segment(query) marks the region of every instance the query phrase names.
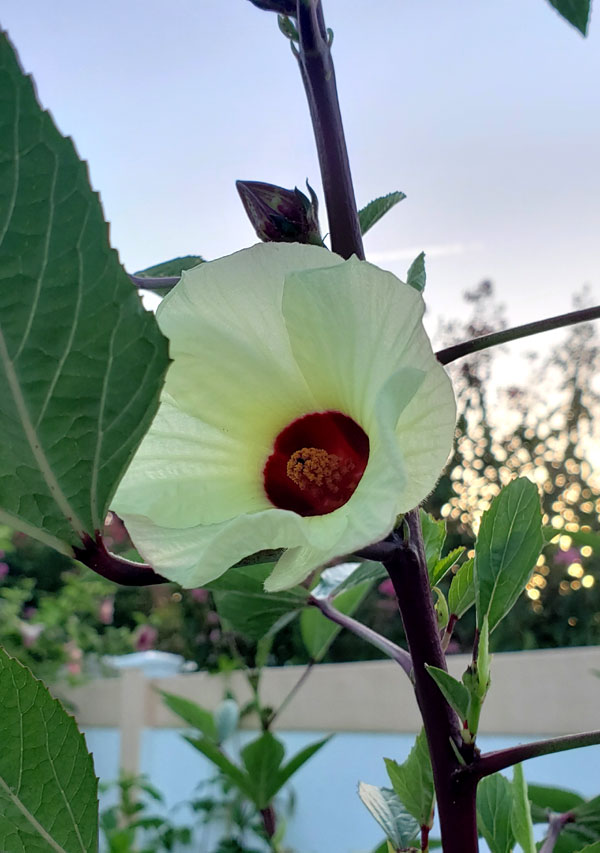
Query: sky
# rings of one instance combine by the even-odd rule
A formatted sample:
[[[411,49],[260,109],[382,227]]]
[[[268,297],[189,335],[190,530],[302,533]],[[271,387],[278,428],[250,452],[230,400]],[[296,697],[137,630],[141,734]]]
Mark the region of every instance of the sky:
[[[545,0],[324,0],[325,20],[335,33],[333,52],[358,204],[396,189],[408,195],[365,239],[367,258],[402,277],[418,252],[427,251],[428,326],[434,333],[439,318],[459,316],[461,292],[491,278],[513,325],[572,309],[571,296],[586,282],[600,299],[600,22],[593,19],[587,40],[561,19]],[[88,161],[93,186],[100,192],[113,243],[130,273],[178,255],[197,254],[212,259],[257,242],[233,185],[238,177],[302,187],[307,177],[322,198],[311,126],[297,67],[273,14],[259,11],[247,0],[90,0],[2,0],[0,22],[15,43],[25,69],[34,76],[42,104],[51,111],[62,132],[73,137],[80,155]],[[550,341],[536,340],[542,352]]]

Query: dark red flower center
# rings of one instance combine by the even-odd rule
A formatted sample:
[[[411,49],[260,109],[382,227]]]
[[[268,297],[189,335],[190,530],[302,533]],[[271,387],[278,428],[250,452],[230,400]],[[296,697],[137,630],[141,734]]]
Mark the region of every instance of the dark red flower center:
[[[264,487],[269,500],[278,508],[291,510],[303,516],[323,515],[334,511],[346,503],[354,492],[363,475],[369,456],[369,439],[363,429],[351,418],[336,411],[309,414],[297,419],[284,428],[276,438],[273,451],[266,463],[264,470]]]

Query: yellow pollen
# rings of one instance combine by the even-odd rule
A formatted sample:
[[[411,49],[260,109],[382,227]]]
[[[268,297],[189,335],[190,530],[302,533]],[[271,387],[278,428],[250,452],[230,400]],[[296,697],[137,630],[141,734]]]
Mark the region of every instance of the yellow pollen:
[[[334,494],[339,491],[339,484],[343,477],[349,473],[355,468],[355,464],[350,460],[345,460],[320,448],[305,448],[294,452],[287,462],[287,476],[302,490],[309,486],[324,487]]]

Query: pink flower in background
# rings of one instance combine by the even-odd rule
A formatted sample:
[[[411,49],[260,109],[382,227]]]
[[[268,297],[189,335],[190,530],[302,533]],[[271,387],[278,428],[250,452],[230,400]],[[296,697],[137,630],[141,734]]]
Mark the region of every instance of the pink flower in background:
[[[216,643],[220,640],[221,636],[221,632],[219,629],[215,628],[210,631],[210,632],[208,636],[209,641],[212,643]]]
[[[200,603],[204,603],[208,602],[209,594],[208,590],[201,588],[195,588],[190,591],[192,597],[196,602]]]
[[[10,569],[9,565],[5,562],[0,562],[0,579],[4,578],[5,577],[9,574]],[[4,555],[2,552],[2,556]]]
[[[158,637],[158,633],[157,629],[150,625],[140,625],[135,633],[135,647],[137,651],[147,651],[152,649],[155,647]]]
[[[575,548],[570,548],[566,551],[558,550],[552,559],[556,564],[569,565],[572,563],[577,562],[581,559],[581,555],[579,549]]]
[[[83,656],[83,652],[72,639],[63,645],[63,648],[67,655],[67,670],[70,675],[80,675],[82,671]]]
[[[99,621],[106,625],[112,624],[114,616],[114,596],[108,596],[101,601],[98,614]]]
[[[34,617],[37,612],[37,608],[33,606],[28,606],[23,609],[23,618],[29,620]]]
[[[395,591],[391,579],[388,578],[382,582],[378,587],[378,591],[384,595],[392,597],[395,596]]]
[[[21,621],[19,624],[19,630],[24,648],[31,648],[36,642],[44,630],[44,626],[41,624],[33,624]]]

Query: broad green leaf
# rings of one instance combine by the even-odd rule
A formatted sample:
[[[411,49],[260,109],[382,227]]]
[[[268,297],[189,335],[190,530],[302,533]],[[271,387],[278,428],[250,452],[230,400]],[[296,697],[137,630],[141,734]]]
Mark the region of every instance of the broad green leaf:
[[[253,640],[259,640],[276,625],[282,627],[281,618],[287,616],[291,619],[299,612],[309,595],[305,589],[298,587],[281,592],[269,593],[264,591],[264,581],[272,570],[274,564],[233,567],[227,573],[205,586],[213,592],[216,606],[220,616],[230,624],[234,630]]]
[[[427,670],[438,686],[446,700],[459,716],[461,722],[467,719],[469,704],[469,691],[464,685],[444,670],[430,665],[426,665]]]
[[[184,720],[187,724],[196,729],[213,741],[217,741],[217,728],[212,714],[196,703],[183,697],[163,691],[159,691],[167,707]]]
[[[511,825],[515,839],[524,853],[537,853],[533,832],[533,828],[526,781],[524,777],[522,764],[516,764],[513,769],[513,781],[512,785],[513,799],[513,805],[511,819]]]
[[[577,806],[585,802],[584,798],[572,791],[553,787],[533,784],[528,784],[528,795],[532,808],[532,815],[536,822],[547,822],[547,809],[557,813],[563,813],[571,810]]]
[[[300,626],[302,639],[306,649],[311,658],[316,661],[322,660],[334,640],[343,628],[323,615],[317,607],[306,607],[300,615]],[[352,615],[358,607],[369,591],[372,585],[371,581],[365,581],[360,585],[346,589],[334,598],[332,604],[336,610],[346,615]]]
[[[550,4],[557,10],[559,14],[580,31],[585,36],[587,31],[591,6],[591,0],[549,0]]]
[[[421,509],[420,516],[426,557],[429,576],[431,583],[434,569],[439,560],[446,536],[446,528],[444,520],[436,520],[430,515]]]
[[[389,777],[395,792],[408,812],[417,820],[420,826],[430,825],[435,795],[431,762],[425,732],[421,730],[409,755],[405,762],[401,765],[390,759],[384,759]]]
[[[233,763],[217,745],[206,737],[198,738],[194,738],[186,736],[184,739],[199,751],[221,771],[237,788],[241,792],[254,802],[254,787],[247,773]]]
[[[426,285],[425,252],[421,252],[412,263],[408,269],[406,283],[418,291],[423,292]]]
[[[168,363],[167,343],[159,331],[154,315],[143,310],[138,294],[108,243],[108,231],[97,194],[90,189],[86,165],[79,159],[71,141],[61,136],[49,115],[37,103],[31,79],[24,75],[6,35],[0,33],[0,428],[0,520],[67,554],[72,546],[81,546],[82,536],[102,529],[110,498],[156,410],[162,381]]]
[[[484,617],[488,615],[490,633],[511,609],[522,592],[534,568],[542,546],[541,509],[537,487],[526,478],[517,478],[504,488],[494,499],[489,510],[483,514],[475,546],[474,577],[478,628],[482,625]]]
[[[394,791],[388,788],[384,788],[360,782],[358,792],[360,799],[380,826],[391,843],[394,849],[409,847],[411,842],[419,836],[420,826],[411,814],[410,815]]]
[[[253,791],[253,799],[259,809],[267,808],[279,788],[278,781],[278,772],[283,760],[285,752],[283,744],[269,732],[264,732],[260,737],[246,745],[241,752],[241,757],[247,772]]]
[[[511,820],[513,804],[513,797],[512,788],[509,780],[497,773],[483,779],[479,784],[477,790],[477,822],[479,831],[487,843],[492,853],[511,853],[515,840]]]
[[[600,853],[600,841],[599,841],[585,847],[581,849],[578,853]]]
[[[301,749],[293,758],[279,769],[276,780],[276,789],[273,794],[274,796],[292,776],[315,754],[326,744],[327,744],[333,735],[330,735]]]
[[[359,211],[360,230],[363,235],[385,215],[390,210],[398,203],[407,197],[404,193],[396,191],[382,197],[377,198],[371,202]]]
[[[326,599],[330,598],[339,591],[343,583],[353,578],[357,571],[363,564],[360,562],[349,562],[342,563],[322,571],[317,584],[311,590],[311,594],[314,598],[321,599]],[[352,587],[356,583],[350,583]]]
[[[474,560],[470,559],[462,564],[453,578],[450,585],[448,596],[448,602],[450,613],[458,619],[462,617],[470,608],[475,602],[475,589],[473,580]]]
[[[98,829],[97,781],[84,738],[78,731],[74,720],[27,669],[0,649],[0,743],[0,850],[4,853],[96,853]]]

